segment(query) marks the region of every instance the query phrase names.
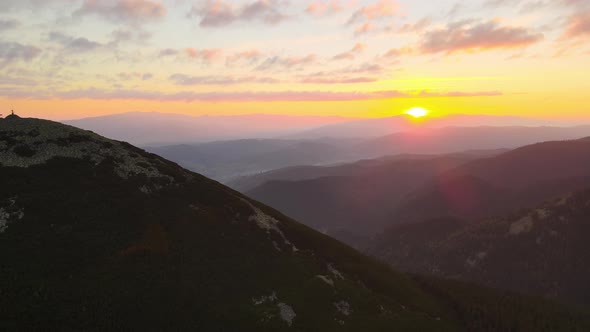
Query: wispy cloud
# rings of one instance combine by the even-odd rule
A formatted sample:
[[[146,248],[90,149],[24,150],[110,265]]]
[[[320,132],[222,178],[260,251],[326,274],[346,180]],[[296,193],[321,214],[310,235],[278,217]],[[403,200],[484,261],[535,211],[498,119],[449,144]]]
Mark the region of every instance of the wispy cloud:
[[[347,24],[354,24],[354,23],[370,21],[381,19],[395,17],[398,13],[399,7],[396,1],[390,0],[379,0],[375,4],[364,6],[357,10],[352,14],[348,20]]]
[[[16,20],[12,19],[8,19],[4,20],[0,19],[0,32],[6,31],[7,30],[11,30],[17,28],[19,25],[20,27],[20,22]]]
[[[366,83],[370,83],[378,81],[378,78],[372,77],[320,77],[314,76],[316,77],[310,77],[302,79],[299,83],[310,84],[353,84]]]
[[[58,32],[50,32],[49,37],[50,41],[56,42],[62,45],[64,50],[68,52],[79,53],[94,51],[103,46],[103,45],[97,42],[91,41],[86,38],[82,37],[77,38]]]
[[[367,46],[365,44],[361,43],[357,43],[353,48],[346,52],[335,55],[332,59],[335,60],[353,60],[359,55],[363,53]]]
[[[420,46],[422,53],[437,53],[441,52],[452,53],[463,51],[480,51],[492,49],[513,48],[522,48],[543,40],[543,34],[533,32],[523,27],[516,27],[500,26],[497,22],[490,21],[481,23],[471,24],[465,22],[450,24],[444,29],[433,30],[425,34]]]
[[[184,54],[190,58],[202,61],[202,62],[209,63],[216,61],[221,60],[223,52],[223,50],[219,49],[203,49],[187,48],[183,50]]]
[[[185,91],[173,93],[166,93],[151,91],[129,90],[105,90],[94,88],[57,92],[50,94],[34,93],[30,91],[14,88],[0,88],[0,96],[9,97],[25,97],[29,99],[50,99],[54,98],[68,100],[88,99],[93,100],[133,100],[191,102],[266,102],[289,101],[295,102],[300,101],[348,101],[405,98],[464,98],[482,96],[493,97],[502,95],[502,93],[493,91],[489,92],[431,92],[427,91],[409,92],[394,90],[372,91],[352,91],[346,92],[324,91],[277,91],[267,92],[263,91],[225,92],[203,92]]]
[[[241,7],[229,1],[223,0],[208,0],[199,6],[193,6],[189,16],[194,16],[200,18],[199,25],[202,27],[220,27],[229,25],[238,22],[257,22],[274,25],[286,20],[288,16],[284,14],[281,7],[282,3],[277,0],[259,0],[247,3]]]
[[[24,45],[19,43],[13,42],[0,42],[0,67],[4,67],[9,64],[19,61],[24,61],[28,62],[34,59],[40,55],[42,51],[41,49],[35,46],[29,45]]]
[[[574,14],[568,18],[566,30],[564,34],[563,33],[563,38],[571,38],[590,37],[590,9],[589,11],[581,12]]]
[[[281,82],[277,79],[267,77],[247,76],[243,77],[223,76],[193,76],[177,73],[170,76],[169,78],[174,84],[182,86],[203,85],[233,85],[250,83],[267,84],[272,84]]]
[[[146,20],[160,19],[166,15],[167,11],[166,7],[161,3],[157,1],[147,0],[84,0],[82,6],[72,15],[77,16],[95,15],[113,22],[127,22],[131,21],[140,23]]]
[[[316,63],[318,58],[315,54],[311,54],[304,56],[293,56],[287,57],[277,56],[269,57],[258,66],[255,70],[261,71],[281,69],[288,69],[299,68],[303,66],[312,65]]]
[[[337,0],[325,0],[323,1],[317,0],[312,2],[306,7],[305,12],[311,15],[318,16],[334,14],[340,12],[345,8],[341,1]]]

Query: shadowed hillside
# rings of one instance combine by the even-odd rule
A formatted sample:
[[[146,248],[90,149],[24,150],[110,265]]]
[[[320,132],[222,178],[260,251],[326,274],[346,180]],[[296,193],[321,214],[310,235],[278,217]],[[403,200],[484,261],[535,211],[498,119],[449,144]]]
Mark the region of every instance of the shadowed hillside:
[[[14,118],[0,121],[0,254],[0,328],[4,330],[117,330],[330,331],[384,331],[388,330],[421,331],[459,331],[483,324],[530,331],[571,330],[585,331],[588,324],[586,316],[535,300],[524,318],[509,311],[495,314],[491,307],[500,303],[501,295],[491,295],[491,302],[472,301],[482,310],[474,312],[464,305],[452,305],[440,293],[441,286],[427,285],[395,272],[347,247],[223,186],[128,144],[111,140],[71,127],[42,120]],[[488,291],[474,288],[469,294],[484,294]]]
[[[372,250],[373,254],[399,268],[409,271],[473,281],[493,287],[556,298],[565,301],[590,305],[590,289],[587,282],[590,277],[590,270],[587,263],[590,259],[587,237],[590,231],[588,219],[590,212],[590,191],[585,191],[547,202],[535,208],[512,214],[506,217],[490,219],[482,222],[467,224],[459,220],[447,219],[435,219],[420,223],[401,225],[393,228],[381,236]]]

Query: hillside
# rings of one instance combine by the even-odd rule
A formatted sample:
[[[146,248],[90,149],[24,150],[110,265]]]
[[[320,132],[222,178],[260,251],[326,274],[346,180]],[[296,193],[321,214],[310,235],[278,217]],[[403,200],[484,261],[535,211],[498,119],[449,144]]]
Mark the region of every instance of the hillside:
[[[370,173],[381,168],[386,168],[388,164],[392,164],[398,161],[407,160],[420,160],[433,159],[437,157],[436,155],[401,154],[372,159],[364,159],[356,162],[325,166],[295,166],[278,169],[253,175],[240,177],[228,182],[227,185],[242,192],[246,192],[271,181],[292,181],[311,180],[324,177],[345,176],[356,176]],[[457,155],[467,155],[474,158],[480,157],[493,156],[507,151],[505,150],[482,150],[480,151],[468,151]]]
[[[247,192],[247,194],[314,228],[356,245],[355,237],[365,237],[382,230],[396,206],[409,194],[428,183],[439,174],[454,168],[477,157],[466,154],[444,156],[421,156],[389,159],[334,167],[330,168],[331,174],[346,174],[342,176],[327,176],[314,179],[298,181],[269,181]]]
[[[541,301],[519,301],[503,308],[511,309],[499,313],[492,308],[503,302],[503,295],[476,288],[469,290],[472,299],[449,299],[435,281],[419,281],[395,272],[355,251],[217,183],[126,143],[109,140],[89,132],[43,120],[11,118],[0,121],[0,267],[0,330],[89,330],[322,331],[460,331],[484,324],[490,331],[499,327],[532,331],[586,331],[589,325],[588,316]]]
[[[590,278],[590,250],[587,239],[590,229],[588,218],[590,214],[590,191],[584,191],[550,201],[530,210],[525,210],[505,217],[486,220],[482,222],[467,224],[459,220],[447,219],[436,219],[421,223],[400,225],[391,229],[377,241],[371,253],[398,268],[408,271],[475,282],[493,287],[556,298],[562,301],[590,305],[590,289],[587,282]]]
[[[547,199],[590,187],[590,142],[586,140],[570,140],[538,143],[513,150],[496,156],[478,159],[441,174],[430,183],[413,193],[400,203],[391,219],[391,223],[414,222],[444,216],[473,220],[505,214],[522,208],[536,205]]]

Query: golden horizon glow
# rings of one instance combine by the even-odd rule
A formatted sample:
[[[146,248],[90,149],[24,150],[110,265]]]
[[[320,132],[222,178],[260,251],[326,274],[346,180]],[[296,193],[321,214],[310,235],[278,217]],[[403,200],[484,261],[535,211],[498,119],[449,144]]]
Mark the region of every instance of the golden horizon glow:
[[[415,118],[421,118],[426,116],[430,114],[430,111],[420,107],[415,107],[406,111],[405,114],[406,114]]]

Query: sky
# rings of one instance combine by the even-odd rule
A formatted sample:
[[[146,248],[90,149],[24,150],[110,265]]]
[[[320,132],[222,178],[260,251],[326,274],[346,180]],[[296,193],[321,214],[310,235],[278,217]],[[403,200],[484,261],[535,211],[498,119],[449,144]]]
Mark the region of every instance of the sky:
[[[471,114],[511,115],[544,118],[590,119],[590,0],[365,0],[1,0],[0,8],[0,114],[14,109],[21,114],[52,119],[70,119],[133,111],[151,111],[201,115],[224,115],[257,113],[360,117],[380,117],[400,114],[413,107],[423,107],[438,115]]]

